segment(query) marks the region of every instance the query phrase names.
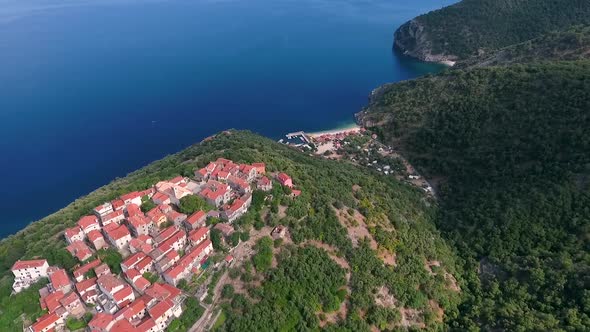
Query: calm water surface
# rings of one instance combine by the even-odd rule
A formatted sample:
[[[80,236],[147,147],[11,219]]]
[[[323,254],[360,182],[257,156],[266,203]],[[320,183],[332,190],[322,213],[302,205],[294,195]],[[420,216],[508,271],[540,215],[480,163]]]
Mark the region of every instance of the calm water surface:
[[[57,210],[76,198],[120,176],[226,128],[249,129],[275,139],[288,131],[324,129],[351,122],[353,114],[366,103],[369,92],[382,83],[403,80],[436,71],[441,67],[398,58],[391,51],[392,35],[395,28],[411,17],[453,3],[449,0],[398,1],[394,0],[339,1],[321,0],[134,1],[130,0],[0,0],[0,171],[4,178],[0,197],[0,237],[16,232],[30,222]]]

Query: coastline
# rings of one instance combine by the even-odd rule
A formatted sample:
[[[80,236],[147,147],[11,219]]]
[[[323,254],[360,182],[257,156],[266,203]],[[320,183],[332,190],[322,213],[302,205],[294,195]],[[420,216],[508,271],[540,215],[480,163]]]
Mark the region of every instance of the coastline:
[[[315,132],[307,133],[305,134],[311,137],[317,137],[325,135],[334,135],[342,133],[351,132],[358,132],[362,129],[361,128],[358,124],[352,123],[347,125],[338,127],[336,128],[325,130]]]

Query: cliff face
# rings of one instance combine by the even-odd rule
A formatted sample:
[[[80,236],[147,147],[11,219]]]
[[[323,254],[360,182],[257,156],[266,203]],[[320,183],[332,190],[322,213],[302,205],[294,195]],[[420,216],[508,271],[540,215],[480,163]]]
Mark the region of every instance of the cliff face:
[[[429,35],[426,33],[424,25],[416,19],[412,19],[401,26],[395,31],[394,38],[394,48],[400,51],[405,55],[424,61],[433,62],[443,62],[454,61],[458,59],[456,55],[441,53],[439,54],[433,51],[432,42]]]

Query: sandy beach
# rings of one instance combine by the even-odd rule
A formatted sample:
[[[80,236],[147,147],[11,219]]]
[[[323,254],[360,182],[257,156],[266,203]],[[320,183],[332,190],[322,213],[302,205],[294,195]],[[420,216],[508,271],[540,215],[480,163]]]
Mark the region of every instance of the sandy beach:
[[[333,135],[341,133],[350,132],[359,132],[361,128],[361,127],[356,124],[351,124],[346,126],[329,130],[322,131],[310,133],[306,133],[308,136],[313,137],[318,137],[324,135]]]

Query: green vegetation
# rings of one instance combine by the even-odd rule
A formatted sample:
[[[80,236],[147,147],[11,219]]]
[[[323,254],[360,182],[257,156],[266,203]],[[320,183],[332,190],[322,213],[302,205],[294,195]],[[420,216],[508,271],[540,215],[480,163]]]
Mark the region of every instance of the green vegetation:
[[[424,28],[424,35],[428,41],[433,54],[444,54],[458,56],[461,60],[476,54],[480,50],[488,51],[523,42],[540,36],[546,33],[557,30],[564,30],[572,26],[580,24],[590,24],[590,2],[583,0],[464,0],[459,3],[415,18]],[[404,44],[412,45],[410,41]]]
[[[85,328],[90,320],[92,319],[92,314],[88,313],[86,313],[90,316],[86,316],[81,319],[76,319],[71,317],[66,320],[66,326],[70,331],[74,331]]]
[[[196,195],[189,195],[180,199],[179,211],[185,214],[190,215],[197,211],[201,210],[210,212],[211,208],[204,199]]]
[[[270,237],[266,236],[258,240],[255,247],[256,253],[252,259],[255,269],[260,272],[264,272],[270,268],[272,262],[273,254],[273,241]]]
[[[167,331],[172,332],[184,332],[188,330],[204,313],[204,309],[198,302],[194,297],[189,297],[184,301],[183,308],[183,312],[180,318],[174,319],[170,324],[167,329]]]
[[[159,280],[159,275],[154,273],[148,272],[144,272],[142,276],[152,284]]]
[[[41,280],[27,289],[12,297],[4,296],[0,299],[0,325],[4,331],[22,331],[23,327],[22,320],[19,318],[23,316],[33,321],[44,314],[39,304],[39,290],[45,286],[48,282],[47,278]]]
[[[105,249],[100,249],[97,253],[98,258],[100,258],[102,262],[108,265],[112,273],[116,274],[120,274],[122,270],[120,265],[123,259],[120,253],[116,249],[110,248]]]
[[[446,238],[454,244],[464,260],[467,299],[460,307],[460,313],[450,324],[458,329],[513,330],[583,330],[590,325],[590,284],[588,280],[590,265],[588,232],[590,228],[590,130],[590,61],[552,62],[450,71],[434,76],[384,87],[364,118],[373,121],[387,120],[380,131],[386,140],[401,148],[415,165],[434,178],[443,179],[439,192],[442,200],[436,222]]]
[[[141,211],[145,213],[151,210],[156,207],[156,204],[147,196],[143,196],[141,200],[142,200],[142,203],[140,207]]]

